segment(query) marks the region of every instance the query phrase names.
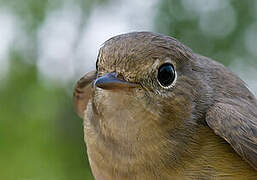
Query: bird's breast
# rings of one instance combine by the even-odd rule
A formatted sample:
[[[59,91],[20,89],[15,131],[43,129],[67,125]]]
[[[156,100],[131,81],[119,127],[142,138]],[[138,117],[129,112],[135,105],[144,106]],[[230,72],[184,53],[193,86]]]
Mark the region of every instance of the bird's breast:
[[[158,116],[154,113],[150,111],[146,107],[144,103],[144,98],[142,94],[137,94],[133,91],[108,91],[100,89],[97,89],[92,100],[92,116],[95,118],[87,118],[87,121],[90,121],[89,124],[98,130],[98,133],[103,135],[106,138],[110,137],[115,140],[119,145],[119,143],[132,144],[138,142],[138,139],[144,137],[144,134],[147,134],[147,131],[152,129],[155,122],[158,121]]]
[[[92,169],[96,173],[102,171],[101,176],[104,176],[104,179],[109,179],[108,176],[112,177],[128,177],[132,174],[135,176],[142,177],[150,171],[154,172],[154,163],[161,161],[159,149],[162,149],[161,146],[166,146],[162,138],[162,132],[157,122],[158,116],[144,108],[145,105],[141,103],[140,98],[142,98],[140,95],[134,96],[133,92],[121,92],[98,90],[94,93],[94,97],[89,103],[86,114],[84,130],[85,132],[85,138],[87,145],[90,162]]]

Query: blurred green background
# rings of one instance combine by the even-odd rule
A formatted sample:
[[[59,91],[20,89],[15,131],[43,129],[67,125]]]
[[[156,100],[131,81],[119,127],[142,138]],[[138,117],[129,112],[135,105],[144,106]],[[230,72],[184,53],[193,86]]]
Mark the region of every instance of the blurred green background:
[[[86,149],[83,139],[83,126],[82,122],[73,111],[72,102],[72,92],[76,80],[88,71],[93,68],[99,47],[103,42],[112,36],[125,32],[146,30],[159,32],[175,37],[197,52],[210,57],[224,64],[235,72],[246,82],[253,93],[257,94],[257,1],[249,0],[158,0],[127,0],[121,1],[113,0],[0,0],[0,136],[0,180],[74,180],[93,179],[90,170],[86,153]]]

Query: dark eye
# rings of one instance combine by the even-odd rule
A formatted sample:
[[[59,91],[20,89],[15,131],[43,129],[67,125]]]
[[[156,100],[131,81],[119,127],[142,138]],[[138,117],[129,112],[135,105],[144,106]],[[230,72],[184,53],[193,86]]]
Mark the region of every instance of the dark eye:
[[[167,87],[171,85],[175,79],[175,75],[176,76],[174,68],[172,64],[166,63],[162,65],[161,65],[158,71],[158,73],[157,78],[161,86],[162,85],[163,87]]]

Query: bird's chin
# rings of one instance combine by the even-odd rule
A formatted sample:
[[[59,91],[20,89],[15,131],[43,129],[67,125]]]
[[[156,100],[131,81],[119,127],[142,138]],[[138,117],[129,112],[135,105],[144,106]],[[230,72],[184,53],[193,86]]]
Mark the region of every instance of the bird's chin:
[[[93,101],[95,107],[99,114],[101,114],[104,122],[108,124],[108,126],[114,126],[120,129],[120,130],[127,131],[128,128],[134,128],[136,124],[140,124],[144,122],[145,117],[144,119],[141,114],[145,114],[145,109],[143,105],[142,93],[138,93],[136,89],[135,88],[128,91],[122,90],[105,90],[100,88],[96,88],[95,91]]]
[[[111,116],[114,112],[116,114],[120,112],[129,111],[131,107],[132,104],[138,103],[135,97],[135,94],[133,90],[123,90],[121,89],[107,90],[99,88],[96,88],[95,90],[94,103],[100,108],[102,112],[107,114],[111,113]]]

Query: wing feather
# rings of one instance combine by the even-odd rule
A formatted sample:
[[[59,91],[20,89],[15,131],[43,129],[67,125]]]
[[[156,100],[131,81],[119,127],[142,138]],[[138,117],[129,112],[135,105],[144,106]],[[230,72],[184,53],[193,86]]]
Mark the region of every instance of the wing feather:
[[[74,107],[78,115],[79,115],[82,119],[88,103],[88,102],[91,96],[92,90],[92,83],[96,78],[96,71],[91,71],[81,78],[77,83],[75,87],[73,97],[73,101]]]
[[[225,139],[242,158],[248,162],[251,166],[257,170],[257,115],[251,109],[257,110],[256,106],[247,105],[243,105],[239,103],[234,105],[222,103],[217,103],[212,107],[210,109],[206,115],[206,121],[209,127],[213,129],[215,133]]]

